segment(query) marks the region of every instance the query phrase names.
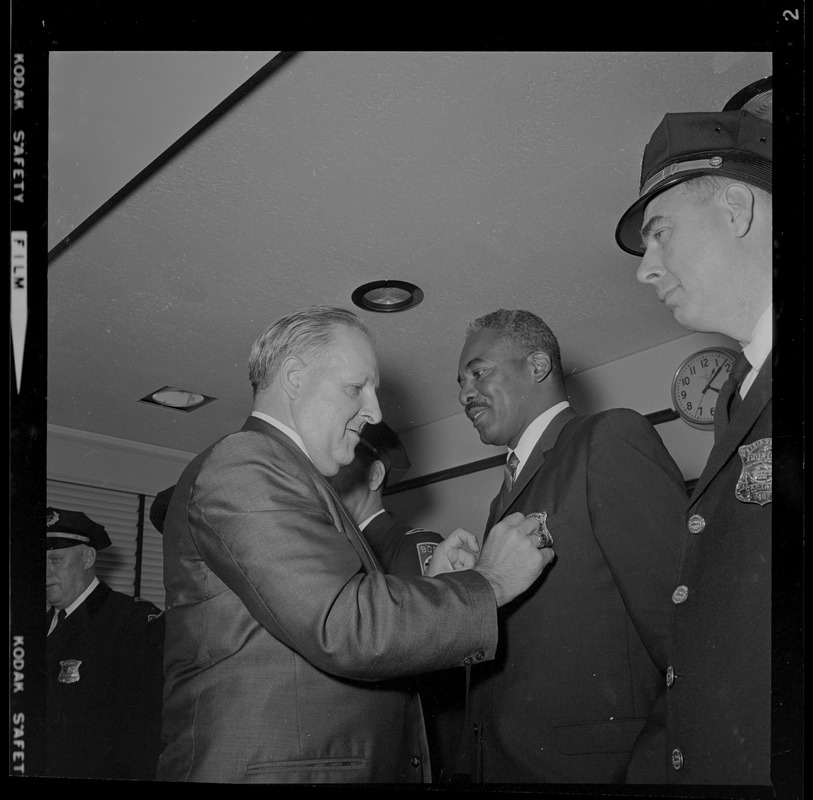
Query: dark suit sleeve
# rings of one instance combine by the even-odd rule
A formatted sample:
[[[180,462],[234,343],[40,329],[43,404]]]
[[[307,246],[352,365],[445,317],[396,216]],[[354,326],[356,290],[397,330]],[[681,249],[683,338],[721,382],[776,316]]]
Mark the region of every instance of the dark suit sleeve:
[[[118,631],[109,635],[118,637],[116,709],[114,715],[118,733],[109,744],[112,748],[110,759],[115,766],[114,774],[144,780],[155,779],[158,758],[161,750],[161,695],[163,684],[163,658],[164,619],[159,609],[152,604],[144,601],[133,602],[128,597],[121,607],[117,621]]]
[[[672,609],[671,598],[677,566],[680,525],[686,500],[682,475],[652,425],[638,413],[628,410],[616,410],[595,415],[589,449],[587,473],[587,499],[592,528],[631,618],[645,646],[660,669],[666,670],[668,647],[667,640]]]
[[[318,488],[320,478],[302,466],[238,435],[222,441],[201,466],[188,507],[190,529],[201,557],[224,585],[208,587],[212,596],[228,588],[237,594],[250,612],[269,632],[322,670],[348,678],[376,680],[458,665],[478,651],[493,659],[497,641],[496,604],[491,586],[479,573],[468,571],[437,578],[400,578],[377,571],[366,572],[351,538],[360,534],[342,525]],[[228,625],[225,618],[210,623]]]

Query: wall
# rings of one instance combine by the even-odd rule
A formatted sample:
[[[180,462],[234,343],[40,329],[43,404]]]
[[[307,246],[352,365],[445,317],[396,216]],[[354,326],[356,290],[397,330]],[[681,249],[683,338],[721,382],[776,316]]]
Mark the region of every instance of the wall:
[[[190,453],[133,442],[113,437],[84,432],[49,424],[46,462],[47,478],[149,495],[154,494],[175,483],[186,465],[196,454]]]
[[[173,484],[194,454],[48,425],[47,472],[49,478],[152,495]],[[725,337],[715,334],[690,334],[680,339],[569,377],[566,382],[572,406],[580,413],[590,413],[612,407],[628,407],[647,414],[671,408],[670,385],[676,369],[684,358],[705,345],[738,346]],[[500,486],[502,468],[498,467],[389,496],[386,501],[391,510],[410,524],[428,527],[446,534],[459,525],[481,535],[490,501]],[[462,410],[459,414],[407,432],[402,437],[413,464],[407,478],[414,478],[498,455],[500,449],[482,444]],[[712,434],[692,428],[678,419],[656,427],[687,481],[698,477],[712,444]]]

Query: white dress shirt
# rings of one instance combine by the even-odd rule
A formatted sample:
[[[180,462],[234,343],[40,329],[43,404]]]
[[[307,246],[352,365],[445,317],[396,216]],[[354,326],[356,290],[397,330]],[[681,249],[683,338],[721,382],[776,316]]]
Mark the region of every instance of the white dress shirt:
[[[772,349],[773,327],[773,308],[771,303],[760,317],[756,324],[750,341],[743,349],[743,353],[752,367],[751,371],[745,376],[739,390],[740,395],[743,399],[758,375],[761,368]]]
[[[518,459],[518,463],[514,475],[515,482],[524,465],[538,441],[549,424],[560,412],[569,406],[569,401],[562,401],[548,409],[533,420],[523,433],[516,447],[513,451],[509,448],[509,453],[514,452]]]

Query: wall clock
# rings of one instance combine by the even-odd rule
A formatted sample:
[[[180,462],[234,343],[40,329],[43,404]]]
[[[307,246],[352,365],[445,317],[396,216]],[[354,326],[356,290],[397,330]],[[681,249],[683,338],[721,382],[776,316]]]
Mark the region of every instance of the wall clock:
[[[722,347],[708,347],[694,353],[685,359],[678,368],[672,382],[671,392],[673,405],[680,418],[693,427],[703,430],[713,430],[714,422],[714,410],[720,390],[731,370],[736,354],[733,350]]]

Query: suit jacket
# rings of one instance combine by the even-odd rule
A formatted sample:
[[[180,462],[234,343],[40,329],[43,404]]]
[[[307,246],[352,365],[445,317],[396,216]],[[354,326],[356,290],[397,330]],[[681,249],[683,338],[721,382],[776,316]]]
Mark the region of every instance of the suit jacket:
[[[388,577],[329,483],[291,439],[263,420],[250,416],[241,431],[223,438],[192,461],[180,478],[169,507],[164,534],[164,573],[167,592],[166,683],[164,702],[164,749],[159,764],[159,779],[219,782],[411,782],[429,779],[425,734],[417,695],[389,679],[493,657],[496,644],[496,605],[491,587],[481,574],[469,570],[432,579]]]
[[[745,398],[715,444],[683,514],[678,575],[675,584],[686,598],[674,605],[669,663],[675,675],[667,694],[666,762],[670,782],[681,784],[770,784],[771,716],[772,423],[771,419],[772,373],[770,355]]]
[[[157,758],[161,748],[160,733],[164,617],[156,606],[111,590],[101,581],[80,606],[53,630],[46,642],[46,744],[47,748],[46,775],[58,777],[155,779]]]
[[[682,477],[651,424],[634,410],[618,409],[581,417],[568,408],[556,416],[542,434],[506,499],[499,495],[493,502],[487,528],[509,513],[546,512],[556,558],[530,590],[500,610],[500,650],[495,662],[471,667],[469,742],[475,743],[473,781],[506,783],[623,783],[630,754],[659,695],[664,692],[668,632],[678,539],[673,525],[687,498]]]

